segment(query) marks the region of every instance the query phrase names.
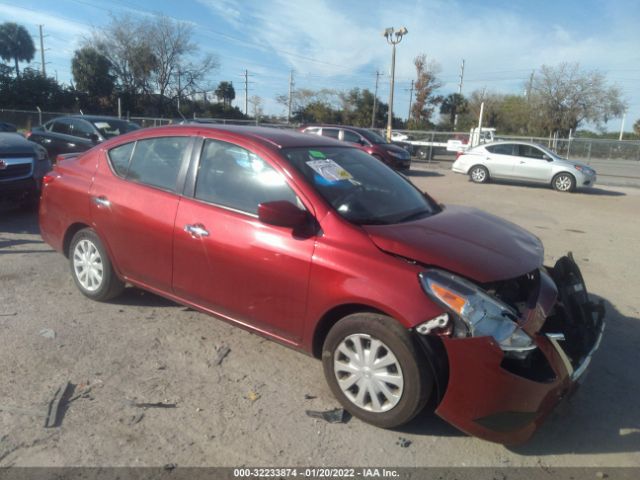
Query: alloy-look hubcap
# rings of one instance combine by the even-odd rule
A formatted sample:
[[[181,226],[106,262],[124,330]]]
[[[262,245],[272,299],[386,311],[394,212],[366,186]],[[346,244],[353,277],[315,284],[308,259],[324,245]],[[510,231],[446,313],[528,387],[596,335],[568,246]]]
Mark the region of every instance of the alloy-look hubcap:
[[[485,178],[485,174],[484,170],[480,169],[476,169],[472,171],[472,177],[474,180],[478,182],[482,182]]]
[[[347,398],[359,408],[376,413],[385,412],[395,407],[402,397],[404,383],[402,370],[398,360],[389,347],[379,340],[367,334],[353,334],[345,338],[338,346],[334,354],[334,372],[340,388]]]
[[[95,245],[90,240],[82,239],[75,247],[73,255],[73,263],[76,277],[84,289],[91,292],[95,291],[101,286],[103,279],[103,263],[99,252]]]
[[[565,176],[561,176],[556,179],[556,188],[559,190],[563,191],[567,191],[571,186],[571,181],[569,177]]]

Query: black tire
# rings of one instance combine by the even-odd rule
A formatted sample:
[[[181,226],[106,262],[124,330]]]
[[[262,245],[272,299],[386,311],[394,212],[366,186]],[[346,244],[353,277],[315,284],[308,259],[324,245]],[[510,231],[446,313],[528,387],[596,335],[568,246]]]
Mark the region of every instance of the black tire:
[[[489,180],[489,173],[487,168],[481,165],[474,165],[469,169],[468,173],[470,180],[476,183],[487,183]]]
[[[576,185],[576,181],[575,177],[571,174],[566,172],[561,172],[554,176],[552,182],[552,188],[557,191],[564,192],[571,192],[575,191]]]
[[[116,276],[105,248],[95,231],[90,228],[85,228],[75,234],[71,242],[69,252],[69,258],[72,276],[77,287],[87,297],[97,301],[106,301],[114,298],[124,291],[125,284]],[[76,261],[82,262],[85,254],[97,254],[91,266],[76,265]],[[91,270],[97,273],[101,267],[100,281],[95,281],[91,274]],[[83,281],[82,272],[86,272]]]
[[[393,319],[384,315],[369,313],[357,313],[345,317],[333,326],[326,338],[323,347],[322,358],[325,377],[333,393],[347,411],[359,418],[378,427],[387,428],[395,428],[408,422],[423,410],[434,388],[434,379],[424,356],[408,331]],[[386,401],[390,396],[382,392],[377,395],[378,410],[368,389],[363,388],[364,406],[356,403],[361,384],[359,380],[346,390],[355,400],[350,399],[340,386],[338,378],[345,371],[335,372],[344,368],[346,356],[342,353],[352,340],[368,342],[370,348],[374,340],[382,343],[375,351],[369,350],[369,354],[379,359],[388,359],[389,351],[396,362],[389,366],[375,369],[376,374],[368,370],[357,377],[368,383],[372,375],[379,386],[382,383],[389,393],[393,392],[395,397],[394,401]],[[396,388],[393,383],[381,382],[379,374],[391,379],[399,375],[402,380],[401,389]],[[350,382],[349,378],[342,376],[340,380]],[[349,372],[346,376],[357,375]],[[355,345],[351,352],[356,353]]]

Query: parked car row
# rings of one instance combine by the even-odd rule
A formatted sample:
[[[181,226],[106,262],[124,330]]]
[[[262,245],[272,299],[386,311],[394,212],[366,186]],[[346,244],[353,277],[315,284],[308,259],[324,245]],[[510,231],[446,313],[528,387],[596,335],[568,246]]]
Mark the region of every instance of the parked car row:
[[[13,200],[25,206],[30,206],[36,203],[39,196],[43,176],[52,169],[46,150],[42,147],[25,139],[21,134],[0,132],[0,200]]]
[[[138,125],[132,122],[111,117],[97,116],[69,116],[54,119],[26,133],[25,137],[17,133],[15,125],[5,122],[0,122],[0,200],[12,200],[26,206],[37,204],[40,193],[42,179],[59,157],[86,151],[109,138],[138,129]]]
[[[306,125],[299,130],[304,133],[317,135],[332,138],[352,144],[393,168],[397,170],[408,170],[411,165],[411,153],[406,149],[389,142],[382,136],[374,131],[364,128],[347,126],[325,125]]]
[[[558,402],[576,388],[602,338],[604,309],[590,301],[579,269],[570,255],[545,268],[540,239],[514,224],[473,208],[441,205],[387,165],[364,151],[365,145],[346,141],[348,128],[337,127],[338,139],[328,138],[323,126],[313,135],[291,131],[254,127],[183,125],[140,130],[107,140],[89,151],[60,161],[45,178],[39,215],[42,238],[69,259],[71,275],[81,294],[101,302],[117,297],[128,282],[320,358],[329,387],[343,406],[357,418],[388,429],[410,422],[431,400],[438,415],[467,433],[496,442],[517,443],[528,439]]]

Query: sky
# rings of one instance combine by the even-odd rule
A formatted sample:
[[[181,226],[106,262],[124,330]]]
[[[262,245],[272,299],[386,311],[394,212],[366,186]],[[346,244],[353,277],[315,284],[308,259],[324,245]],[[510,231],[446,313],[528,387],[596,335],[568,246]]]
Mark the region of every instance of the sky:
[[[108,23],[111,15],[133,17],[160,14],[191,23],[200,52],[215,54],[220,67],[210,75],[211,91],[222,81],[232,81],[236,91],[236,105],[244,109],[244,71],[249,73],[249,96],[261,96],[266,114],[285,114],[285,108],[274,100],[277,95],[288,93],[290,74],[293,70],[294,88],[347,90],[356,87],[375,91],[376,72],[380,72],[378,94],[384,102],[388,102],[391,56],[391,48],[381,34],[386,27],[407,27],[408,33],[397,47],[394,114],[404,119],[408,116],[411,80],[415,78],[414,58],[422,53],[440,65],[441,95],[457,92],[461,61],[465,61],[462,94],[484,89],[489,92],[522,94],[532,72],[544,65],[556,65],[562,62],[578,62],[584,70],[598,70],[606,75],[608,82],[619,87],[629,105],[624,130],[629,131],[640,117],[640,3],[636,0],[482,0],[368,0],[184,0],[180,1],[140,0],[23,0],[19,2],[0,0],[0,22],[14,21],[26,26],[39,50],[38,25],[44,25],[46,73],[67,84],[71,79],[70,64],[74,52],[93,31]],[[619,131],[622,119],[614,119],[608,123],[608,130]],[[40,50],[30,66],[40,68]]]

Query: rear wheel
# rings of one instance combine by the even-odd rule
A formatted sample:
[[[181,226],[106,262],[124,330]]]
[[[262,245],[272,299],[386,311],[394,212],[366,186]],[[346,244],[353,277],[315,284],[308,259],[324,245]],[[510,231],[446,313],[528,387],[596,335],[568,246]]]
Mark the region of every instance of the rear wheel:
[[[98,301],[104,301],[114,298],[124,290],[124,284],[117,276],[113,270],[112,264],[100,239],[93,229],[87,228],[77,232],[71,241],[69,257],[73,278],[78,288],[85,296]]]
[[[562,192],[571,192],[575,190],[576,182],[575,178],[571,174],[567,173],[559,173],[553,178],[552,183],[552,187],[556,190]]]
[[[489,173],[487,169],[483,166],[479,165],[474,165],[469,171],[469,176],[472,181],[476,183],[486,183],[489,179]]]
[[[393,428],[407,423],[423,409],[433,389],[434,381],[422,353],[415,344],[408,331],[394,320],[386,316],[372,313],[358,313],[343,318],[330,331],[324,343],[322,357],[325,376],[334,395],[351,414],[367,422],[383,428]]]

